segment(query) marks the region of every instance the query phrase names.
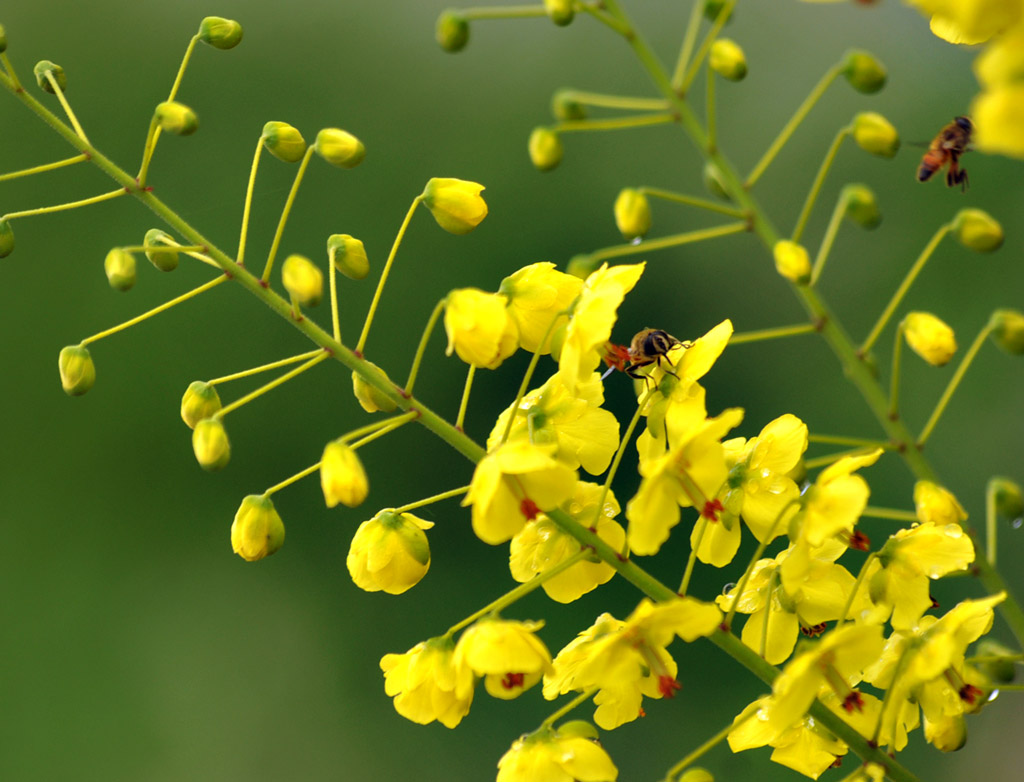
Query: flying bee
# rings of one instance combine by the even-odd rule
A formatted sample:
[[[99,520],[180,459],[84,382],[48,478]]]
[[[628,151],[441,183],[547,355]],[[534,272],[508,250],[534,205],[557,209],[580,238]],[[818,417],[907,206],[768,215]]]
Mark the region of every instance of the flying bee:
[[[677,345],[688,347],[689,343],[677,339],[662,329],[645,328],[633,337],[628,348],[610,343],[606,346],[606,362],[610,367],[605,377],[614,369],[618,369],[634,379],[647,378],[639,370],[651,364],[661,365],[661,358],[666,357],[670,350]],[[669,369],[664,369],[667,374],[676,375]]]
[[[922,159],[917,174],[918,181],[925,182],[936,172],[948,164],[949,168],[946,175],[947,186],[952,187],[960,183],[963,191],[967,189],[968,181],[967,171],[959,167],[959,158],[966,151],[971,138],[973,127],[971,120],[965,116],[956,116],[953,121],[946,125],[932,141]]]

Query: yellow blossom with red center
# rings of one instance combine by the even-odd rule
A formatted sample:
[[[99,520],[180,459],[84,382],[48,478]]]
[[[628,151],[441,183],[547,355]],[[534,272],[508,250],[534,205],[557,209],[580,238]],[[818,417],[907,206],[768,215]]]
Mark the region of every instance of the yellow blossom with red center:
[[[520,621],[486,618],[473,624],[460,637],[454,653],[455,666],[465,665],[477,675],[485,677],[485,687],[492,696],[503,699],[512,699],[539,682],[541,677],[552,670],[550,654],[545,645],[535,634],[543,626],[544,622]]]
[[[396,711],[405,718],[419,724],[427,724],[436,720],[449,728],[454,728],[469,711],[474,692],[474,674],[466,665],[457,665],[454,658],[455,645],[449,637],[438,637],[418,644],[404,654],[386,654],[379,663],[385,677],[385,691],[393,700]]]
[[[589,737],[561,729],[557,731],[543,730],[516,740],[499,761],[497,782],[614,782],[618,775],[617,769],[604,749],[597,741]]]
[[[530,352],[549,353],[553,342],[552,337],[568,323],[568,310],[580,292],[583,283],[578,277],[557,270],[554,263],[540,262],[524,267],[502,281],[499,292],[507,297],[509,313],[518,325],[519,341],[522,348]]]

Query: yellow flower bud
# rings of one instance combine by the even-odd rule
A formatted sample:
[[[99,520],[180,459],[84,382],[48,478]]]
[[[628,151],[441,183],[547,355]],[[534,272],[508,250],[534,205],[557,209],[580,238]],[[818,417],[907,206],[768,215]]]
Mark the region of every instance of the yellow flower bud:
[[[207,16],[201,22],[198,36],[200,40],[218,49],[227,50],[236,46],[242,39],[243,31],[239,22],[215,16]]]
[[[323,290],[323,274],[319,268],[303,255],[293,254],[287,257],[282,267],[282,278],[284,286],[294,301],[301,306],[315,306],[320,302]]]
[[[450,355],[454,350],[463,361],[479,368],[496,369],[506,358],[514,353],[518,346],[518,333],[517,322],[508,312],[508,299],[503,295],[483,292],[477,289],[459,289],[449,293],[445,306],[444,325],[449,339],[446,354]]]
[[[179,261],[179,253],[171,249],[165,250],[149,250],[145,251],[146,256],[155,267],[163,272],[172,271],[177,268]],[[147,231],[142,244],[147,247],[161,247],[166,246],[166,242],[173,242],[172,237],[162,230],[154,228]]]
[[[222,406],[221,401],[215,387],[203,381],[193,381],[188,387],[181,400],[180,413],[182,419],[190,429],[194,429],[198,423],[205,419],[210,418],[220,410]]]
[[[536,168],[542,171],[551,170],[559,164],[563,156],[563,147],[558,133],[546,127],[537,127],[531,133],[528,143],[528,150],[531,161]]]
[[[133,287],[136,281],[136,261],[134,255],[120,248],[113,248],[107,254],[104,261],[104,270],[110,285],[114,290],[126,291]]]
[[[422,195],[423,202],[430,211],[439,225],[448,232],[459,235],[469,233],[485,218],[488,212],[487,204],[480,194],[485,187],[477,183],[453,178],[430,178]]]
[[[919,520],[923,523],[931,522],[940,527],[950,524],[959,524],[969,517],[954,495],[946,489],[931,481],[921,480],[915,484],[913,494],[916,514]]]
[[[306,153],[307,145],[299,130],[285,122],[271,121],[265,124],[261,136],[264,146],[269,152],[282,161],[291,163],[300,161]]]
[[[741,47],[730,39],[720,38],[712,44],[709,55],[709,65],[713,70],[724,78],[733,81],[739,81],[745,78],[748,69],[745,55]]]
[[[6,33],[4,27],[0,24],[0,53],[6,52],[7,47],[7,42]]]
[[[566,121],[581,120],[586,118],[587,114],[586,108],[583,104],[571,97],[569,92],[564,90],[560,90],[554,93],[551,106],[553,115],[557,120]]]
[[[351,279],[358,280],[365,278],[369,272],[369,264],[363,242],[347,234],[333,234],[328,238],[327,247],[329,258],[337,270]]]
[[[572,22],[575,14],[573,4],[573,0],[543,0],[545,11],[550,19],[557,25],[562,26],[566,26]]]
[[[911,312],[903,319],[902,326],[906,340],[911,349],[932,366],[943,366],[953,357],[957,347],[953,330],[939,318],[929,313],[921,312]]]
[[[435,31],[436,39],[443,50],[453,53],[462,50],[468,42],[469,34],[469,27],[467,19],[458,10],[445,10],[438,18]]]
[[[804,284],[809,280],[811,272],[811,265],[807,251],[803,246],[788,240],[780,240],[775,244],[773,251],[776,269],[780,275],[797,284]]]
[[[1014,310],[1004,309],[995,311],[992,316],[990,322],[993,329],[991,335],[994,342],[1003,350],[1014,355],[1024,355],[1024,314]]]
[[[716,21],[726,3],[725,0],[705,0],[704,5],[703,12],[706,19],[712,22]],[[733,10],[730,10],[725,20],[726,23],[731,22]]]
[[[953,223],[953,230],[958,240],[967,248],[981,252],[989,252],[998,249],[1004,241],[1004,234],[1001,225],[987,213],[979,209],[971,208],[964,208],[955,216]]]
[[[369,491],[367,476],[361,462],[353,449],[340,438],[327,444],[324,450],[320,467],[321,485],[327,507],[334,507],[340,503],[353,508],[364,501]]]
[[[59,353],[59,370],[63,389],[70,396],[76,396],[84,394],[91,389],[95,381],[95,367],[88,349],[83,346],[65,346]]]
[[[352,377],[354,395],[361,406],[366,412],[371,413],[379,411],[387,413],[395,410],[398,406],[393,400],[363,378],[360,374],[353,372]],[[376,369],[381,369],[371,362],[367,362]]]
[[[212,472],[222,469],[230,461],[230,442],[220,418],[206,418],[197,422],[193,430],[192,441],[194,454],[200,466],[205,470]]]
[[[880,114],[873,112],[863,112],[856,115],[853,122],[853,136],[857,144],[863,149],[869,153],[885,157],[893,157],[899,149],[900,143],[898,132],[892,124]]]
[[[397,513],[392,510],[383,510],[359,526],[351,542],[346,564],[354,583],[360,588],[368,592],[383,591],[395,595],[403,593],[419,582],[426,574],[430,565],[429,545],[424,531],[435,525],[408,513]]]
[[[162,131],[176,135],[185,136],[190,135],[198,129],[198,120],[194,111],[187,106],[176,101],[166,101],[157,105],[154,115]]]
[[[865,229],[873,229],[879,225],[882,219],[874,192],[864,184],[851,184],[844,187],[841,196],[845,203],[845,216]]]
[[[314,144],[315,151],[328,162],[341,168],[350,169],[358,165],[365,157],[365,148],[362,142],[349,132],[336,128],[326,128],[319,131]]]
[[[11,254],[14,248],[14,233],[9,221],[4,220],[0,220],[0,258],[4,258]]]
[[[56,83],[61,92],[66,91],[67,78],[62,67],[48,60],[41,60],[35,65],[33,70],[38,86],[45,91],[55,95],[54,88],[47,77],[47,74],[51,75]]]
[[[702,177],[703,183],[706,189],[715,196],[727,201],[732,200],[726,187],[720,171],[714,163],[709,161],[703,166]]]
[[[231,542],[233,551],[247,561],[257,561],[276,552],[283,544],[285,537],[285,527],[270,498],[265,495],[248,495],[243,500],[234,518],[231,528]]]
[[[628,241],[645,236],[650,229],[652,220],[649,202],[645,194],[637,189],[625,188],[620,191],[615,202],[613,211],[618,229],[624,238]]]
[[[848,54],[845,62],[843,74],[854,89],[862,93],[869,94],[877,92],[884,87],[887,77],[887,71],[883,64],[867,51],[853,51]]]
[[[566,268],[567,273],[584,280],[601,266],[601,261],[588,254],[578,254],[570,259]]]
[[[1024,515],[1024,493],[1018,483],[1008,478],[1002,477],[996,477],[990,480],[990,487],[993,492],[997,512],[1006,519],[1016,519]]]
[[[678,782],[714,782],[714,777],[710,772],[703,768],[698,767],[694,767],[687,770],[678,778]]]
[[[966,722],[963,714],[950,714],[940,713],[937,720],[930,720],[926,711],[923,720],[923,728],[925,739],[942,752],[954,752],[963,747],[966,742],[967,734]]]
[[[985,660],[975,663],[980,670],[992,681],[1004,684],[1012,682],[1015,678],[1016,673],[1015,652],[992,638],[984,638],[979,642],[976,653],[978,657],[1006,657],[1002,660]]]

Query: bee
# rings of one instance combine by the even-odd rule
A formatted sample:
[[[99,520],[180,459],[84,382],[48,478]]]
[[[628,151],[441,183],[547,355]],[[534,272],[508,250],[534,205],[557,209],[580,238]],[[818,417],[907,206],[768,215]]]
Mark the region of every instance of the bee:
[[[966,151],[971,138],[973,127],[971,120],[965,116],[956,116],[953,121],[946,125],[932,141],[922,159],[917,174],[918,181],[925,182],[936,172],[948,164],[949,168],[946,175],[947,186],[952,187],[960,183],[963,191],[967,189],[968,181],[967,171],[959,167],[959,158]]]
[[[638,379],[647,377],[638,370],[651,364],[661,365],[661,359],[667,355],[671,349],[678,345],[688,347],[689,343],[679,340],[661,329],[645,328],[633,337],[628,348],[618,345],[609,344],[606,349],[606,361],[610,367],[605,376],[614,369],[618,369],[633,378]],[[675,375],[670,369],[666,369],[665,373]]]

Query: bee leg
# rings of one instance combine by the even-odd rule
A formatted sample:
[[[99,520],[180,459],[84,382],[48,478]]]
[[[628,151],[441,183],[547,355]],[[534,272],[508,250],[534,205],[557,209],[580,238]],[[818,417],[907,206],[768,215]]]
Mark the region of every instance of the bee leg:
[[[959,172],[959,173],[956,181],[961,184],[962,192],[965,192],[968,187],[968,175],[966,170],[962,169]]]
[[[678,380],[680,380],[679,376],[674,372],[670,369],[666,369],[661,363],[662,356],[659,355],[657,358],[657,362],[658,366],[662,368],[665,373],[666,374],[670,375]],[[666,359],[665,364],[670,367],[674,368]]]

